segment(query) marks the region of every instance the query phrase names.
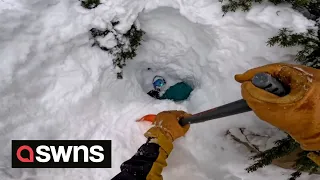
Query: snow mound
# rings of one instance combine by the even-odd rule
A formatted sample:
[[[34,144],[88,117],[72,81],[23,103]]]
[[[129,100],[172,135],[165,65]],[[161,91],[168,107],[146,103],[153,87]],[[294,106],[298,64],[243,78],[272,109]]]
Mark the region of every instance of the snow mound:
[[[306,19],[300,14],[287,7],[278,7],[268,4],[255,5],[249,13],[235,12],[222,17],[221,4],[218,0],[101,0],[101,5],[91,10],[82,9],[78,0],[1,0],[0,5],[0,78],[1,82],[0,93],[1,100],[0,115],[0,147],[0,180],[17,179],[40,180],[45,179],[88,179],[101,180],[110,179],[119,172],[121,163],[131,157],[145,140],[143,134],[151,125],[147,123],[136,123],[135,120],[147,114],[155,114],[164,110],[183,110],[194,113],[240,99],[240,85],[234,81],[233,76],[250,68],[269,63],[291,60],[296,49],[284,49],[276,47],[267,47],[265,43],[269,37],[275,35],[280,27],[289,27],[301,32],[314,23]],[[168,160],[168,166],[163,173],[164,179],[177,179],[258,180],[282,180],[292,172],[273,167],[267,167],[257,172],[249,174],[243,169],[251,163],[248,159],[249,153],[244,151],[226,138],[225,133],[228,129],[242,127],[254,129],[271,128],[256,118],[252,112],[191,126],[187,136],[176,141],[174,149]],[[112,169],[11,169],[11,139],[112,139]],[[119,31],[127,31],[137,18],[147,35],[138,52],[138,56],[124,68],[124,79],[117,80],[110,55],[96,47],[91,47],[88,31],[92,28],[104,28],[115,17],[122,23],[117,26]],[[148,96],[144,87],[145,71],[148,67],[171,77],[172,83],[176,80],[185,80],[192,84],[195,88],[188,100],[178,104],[167,100],[159,101]],[[277,14],[277,23],[272,24],[275,9],[286,12]],[[106,46],[112,45],[105,38]],[[289,15],[294,20],[288,22]]]

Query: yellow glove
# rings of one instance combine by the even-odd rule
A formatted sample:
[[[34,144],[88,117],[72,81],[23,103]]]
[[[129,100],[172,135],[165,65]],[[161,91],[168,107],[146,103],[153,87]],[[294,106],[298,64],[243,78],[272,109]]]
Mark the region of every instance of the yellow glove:
[[[160,112],[156,117],[154,122],[153,123],[154,127],[153,127],[146,132],[145,135],[148,138],[157,138],[159,142],[158,142],[160,146],[169,146],[168,143],[171,144],[176,139],[184,135],[188,130],[190,126],[191,125],[187,125],[183,127],[181,127],[179,123],[178,123],[180,119],[186,117],[191,116],[191,115],[183,111],[163,111],[165,112]],[[164,148],[169,150],[169,153],[168,151],[169,154],[172,149],[172,147],[164,147]]]
[[[172,142],[176,139],[184,135],[189,130],[190,125],[188,125],[181,127],[178,122],[181,118],[191,116],[185,112],[181,111],[166,111],[158,114],[155,119],[154,123],[154,127],[150,128],[144,135],[148,138],[152,138],[149,142],[158,144],[160,146],[158,158],[156,160],[153,164],[151,169],[148,174],[146,178],[148,180],[163,180],[161,173],[164,167],[167,166],[166,160],[173,148]]]
[[[316,153],[312,152],[308,153],[308,158],[310,159],[320,166],[320,155]]]
[[[259,118],[281,129],[291,135],[294,139],[300,143],[302,149],[312,151],[320,150],[320,70],[298,65],[282,64],[272,64],[252,69],[240,75],[236,75],[235,78],[238,82],[242,83],[242,96],[247,102],[249,106]],[[290,93],[284,97],[280,97],[254,86],[251,81],[255,74],[261,72],[268,73],[290,87]]]

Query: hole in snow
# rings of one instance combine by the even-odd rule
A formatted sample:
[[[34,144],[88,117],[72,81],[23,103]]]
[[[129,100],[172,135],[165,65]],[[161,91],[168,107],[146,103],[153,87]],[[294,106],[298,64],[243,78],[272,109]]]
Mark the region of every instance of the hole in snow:
[[[156,69],[148,67],[148,68],[141,69],[140,74],[137,74],[137,79],[143,90],[149,95],[157,99],[169,99],[175,101],[182,101],[188,99],[195,86],[192,76],[183,78],[177,73],[175,69],[166,67],[167,68],[160,68]]]
[[[193,90],[197,89],[200,85],[203,78],[203,69],[210,68],[210,71],[216,71],[208,62],[207,58],[214,43],[213,37],[214,35],[208,33],[213,31],[207,31],[208,27],[192,22],[181,15],[177,9],[166,7],[162,7],[146,13],[141,13],[138,18],[141,25],[141,29],[146,32],[143,43],[139,49],[137,55],[133,61],[129,62],[127,67],[124,70],[124,74],[130,76],[134,76],[145,93],[147,93],[154,89],[153,82],[153,78],[156,76],[162,76],[166,81],[165,89],[161,89],[163,95],[168,88],[182,82]],[[188,100],[192,101],[193,92]]]

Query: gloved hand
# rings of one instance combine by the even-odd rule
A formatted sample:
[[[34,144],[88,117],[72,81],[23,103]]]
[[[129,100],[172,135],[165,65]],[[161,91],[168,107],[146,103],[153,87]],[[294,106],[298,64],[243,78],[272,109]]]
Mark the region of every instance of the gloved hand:
[[[179,123],[178,123],[181,118],[191,116],[185,112],[181,111],[165,111],[158,114],[157,115],[153,123],[154,127],[150,128],[145,134],[146,137],[150,139],[149,143],[157,143],[160,147],[158,156],[146,178],[148,180],[162,180],[161,172],[165,166],[167,166],[166,160],[173,148],[173,141],[178,138],[184,135],[189,130],[190,125],[188,125],[181,127]]]
[[[251,69],[243,74],[235,76],[236,81],[242,83],[242,96],[247,102],[249,106],[259,118],[281,129],[291,135],[294,139],[300,143],[302,149],[312,151],[320,150],[320,72],[319,70],[299,65],[281,64],[273,64]],[[290,93],[284,97],[280,97],[254,86],[251,81],[255,74],[261,72],[268,73],[274,77],[279,79],[282,83],[290,87]]]
[[[188,125],[181,127],[179,123],[179,119],[183,118],[191,116],[191,115],[183,111],[166,111],[158,113],[154,122],[154,127],[153,127],[146,132],[145,136],[148,137],[158,137],[159,132],[160,133],[166,136],[168,140],[172,142],[176,139],[184,135],[188,130],[190,126],[191,125]]]

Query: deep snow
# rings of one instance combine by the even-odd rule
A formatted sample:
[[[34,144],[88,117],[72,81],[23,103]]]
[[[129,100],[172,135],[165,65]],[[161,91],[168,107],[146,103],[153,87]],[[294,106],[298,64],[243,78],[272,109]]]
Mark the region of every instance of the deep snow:
[[[287,27],[299,32],[305,31],[307,26],[312,26],[314,22],[309,21],[286,5],[276,6],[267,3],[255,6],[247,13],[240,12],[229,13],[222,18],[221,3],[216,0],[105,0],[97,8],[90,10],[83,9],[78,0],[1,0],[0,5],[0,78],[1,82],[0,133],[1,142],[0,157],[0,179],[49,179],[89,179],[102,180],[109,179],[119,172],[119,167],[121,163],[131,157],[145,140],[143,133],[151,126],[146,123],[136,123],[135,120],[146,114],[159,112],[163,110],[180,109],[193,113],[236,100],[240,98],[240,85],[234,81],[233,76],[250,68],[274,62],[290,61],[296,49],[284,49],[276,47],[267,47],[265,43],[268,38],[276,34],[279,28]],[[282,136],[280,132],[259,120],[251,112],[192,126],[186,137],[176,141],[174,149],[168,160],[169,166],[163,171],[164,179],[192,179],[203,180],[207,179],[226,180],[285,180],[292,171],[285,170],[272,166],[267,167],[251,174],[246,173],[243,169],[253,162],[248,160],[249,152],[224,136],[229,128],[245,127],[272,136]],[[112,169],[11,169],[11,143],[11,139],[112,139]],[[117,80],[110,56],[96,47],[92,47],[88,31],[94,27],[102,28],[115,17],[122,22],[117,28],[125,32],[137,18],[146,35],[135,59],[129,62],[124,71],[124,80]],[[146,94],[148,78],[154,78],[145,72],[148,67],[154,69],[156,74],[163,74],[171,83],[182,80],[187,81],[195,87],[190,99],[182,103],[155,100]],[[306,176],[300,179],[316,180],[320,176]]]

